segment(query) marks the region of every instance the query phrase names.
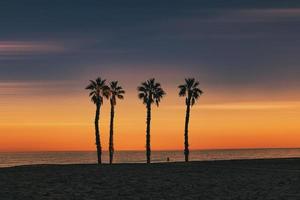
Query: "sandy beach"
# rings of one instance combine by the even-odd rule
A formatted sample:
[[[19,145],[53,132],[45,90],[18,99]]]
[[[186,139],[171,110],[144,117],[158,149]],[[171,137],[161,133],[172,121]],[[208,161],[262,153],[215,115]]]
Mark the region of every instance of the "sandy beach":
[[[126,164],[104,165],[100,166],[94,165],[45,165],[23,166],[0,169],[0,199],[11,200],[26,199],[30,200],[35,199],[209,199],[247,199],[251,200],[258,199],[266,200],[283,199],[300,199],[300,159],[271,159],[267,160],[247,160],[225,161],[216,161],[181,163],[166,163],[146,165],[147,164]]]

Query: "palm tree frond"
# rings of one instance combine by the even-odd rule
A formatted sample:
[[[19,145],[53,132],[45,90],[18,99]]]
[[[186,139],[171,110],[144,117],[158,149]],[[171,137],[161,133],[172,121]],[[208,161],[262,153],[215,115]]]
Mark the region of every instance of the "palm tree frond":
[[[186,96],[186,93],[187,89],[184,85],[180,85],[179,88],[179,96]]]
[[[102,87],[102,94],[107,100],[111,94],[110,88],[109,87],[105,85],[105,86]]]
[[[111,99],[115,106],[116,102],[116,98],[123,99],[124,99],[124,98],[123,94],[125,94],[125,89],[124,91],[122,87],[118,85],[118,81],[113,81],[111,82],[110,83],[110,88],[108,88],[110,92]]]
[[[138,86],[137,89],[138,91],[142,91],[143,92],[147,90],[145,86]]]
[[[89,95],[90,97],[94,95],[95,95],[95,91],[93,91],[89,93]]]
[[[146,104],[150,104],[154,103],[158,106],[160,101],[162,97],[166,94],[161,87],[161,84],[156,82],[154,78],[152,78],[144,82],[142,82],[140,86],[137,89],[139,93],[139,95],[138,93],[139,99],[143,100],[143,103]]]
[[[191,89],[193,86],[195,82],[195,79],[193,78],[189,78],[185,80],[187,81],[186,82],[187,88]]]
[[[187,96],[186,99],[186,105],[194,105],[202,93],[203,95],[203,91],[198,88],[199,86],[199,82],[194,80],[196,79],[194,78],[185,78],[185,84],[181,85],[178,86],[179,90],[179,96]]]
[[[91,83],[87,86],[86,87],[85,89],[92,90],[96,87],[95,86],[93,83]]]
[[[95,103],[97,103],[97,102],[101,104],[103,103],[103,96],[107,98],[108,98],[109,94],[107,91],[107,87],[108,88],[105,84],[105,79],[102,79],[99,77],[94,80],[90,80],[90,84],[84,89],[86,89],[90,90],[89,96],[90,96],[92,101]]]
[[[125,94],[125,90],[118,90],[117,94]]]
[[[120,94],[116,96],[120,99],[124,99],[124,96]]]
[[[195,88],[199,86],[199,82],[197,80],[195,83],[194,81],[193,88]]]
[[[191,100],[191,106],[193,106],[196,102],[196,98],[194,96]]]
[[[146,96],[145,93],[140,92],[139,94],[138,92],[138,97],[141,99],[145,97]]]
[[[94,95],[94,97],[93,95],[91,99],[94,104],[96,104],[98,100],[97,96]]]

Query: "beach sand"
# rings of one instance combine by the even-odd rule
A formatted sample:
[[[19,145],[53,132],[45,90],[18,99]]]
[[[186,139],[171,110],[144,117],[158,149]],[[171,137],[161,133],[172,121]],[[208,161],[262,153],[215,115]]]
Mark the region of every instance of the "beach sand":
[[[0,169],[0,199],[6,200],[15,199],[30,200],[39,199],[64,199],[68,200],[75,199],[81,200],[90,199],[201,199],[205,200],[216,199],[216,200],[225,199],[273,200],[280,199],[287,200],[291,199],[296,200],[300,200],[300,159],[271,159],[267,160],[247,160],[225,161],[216,161],[181,163],[166,163],[146,165],[147,164],[116,164],[111,166],[106,164],[101,166],[93,165],[40,165],[5,168]]]

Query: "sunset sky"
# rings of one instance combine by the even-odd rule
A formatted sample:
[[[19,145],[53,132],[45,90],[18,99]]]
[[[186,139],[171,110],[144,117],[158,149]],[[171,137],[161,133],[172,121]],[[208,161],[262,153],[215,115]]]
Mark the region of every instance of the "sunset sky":
[[[0,151],[32,151],[95,150],[93,121],[95,112],[95,105],[91,102],[85,89],[90,80],[99,76],[108,80],[118,80],[126,91],[125,100],[117,102],[115,125],[115,150],[144,150],[145,144],[146,108],[137,97],[137,86],[144,80],[154,77],[160,82],[167,94],[159,108],[153,107],[151,130],[152,146],[153,150],[174,149],[182,149],[185,113],[185,99],[178,97],[178,85],[183,83],[185,77],[196,77],[204,93],[197,104],[192,108],[190,126],[190,149],[259,148],[300,147],[300,2],[292,0],[247,0],[155,1],[130,0],[126,1],[79,1],[64,0],[41,1],[36,0],[18,1],[0,1]],[[109,124],[109,102],[105,101],[101,111],[100,128],[103,147],[107,151]]]

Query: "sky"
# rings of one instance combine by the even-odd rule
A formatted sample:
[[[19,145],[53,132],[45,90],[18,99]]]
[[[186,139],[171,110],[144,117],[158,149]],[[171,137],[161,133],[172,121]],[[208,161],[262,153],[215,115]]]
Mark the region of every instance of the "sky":
[[[261,148],[300,147],[300,56],[300,2],[292,0],[249,0],[153,1],[130,0],[126,1],[66,0],[33,0],[21,1],[0,1],[0,151],[34,151],[95,150],[93,123],[95,108],[84,89],[90,80],[99,76],[109,81],[118,80],[126,91],[125,100],[117,102],[115,126],[115,150],[143,150],[145,146],[145,132],[146,108],[138,98],[136,88],[143,81],[153,77],[160,82],[167,94],[158,108],[153,108],[151,130],[153,150],[174,149],[182,149],[185,112],[184,98],[179,98],[177,86],[183,83],[185,77],[196,77],[204,94],[192,109],[190,125],[190,149]],[[100,128],[103,147],[107,150],[109,125],[109,102],[105,101],[101,111]]]

